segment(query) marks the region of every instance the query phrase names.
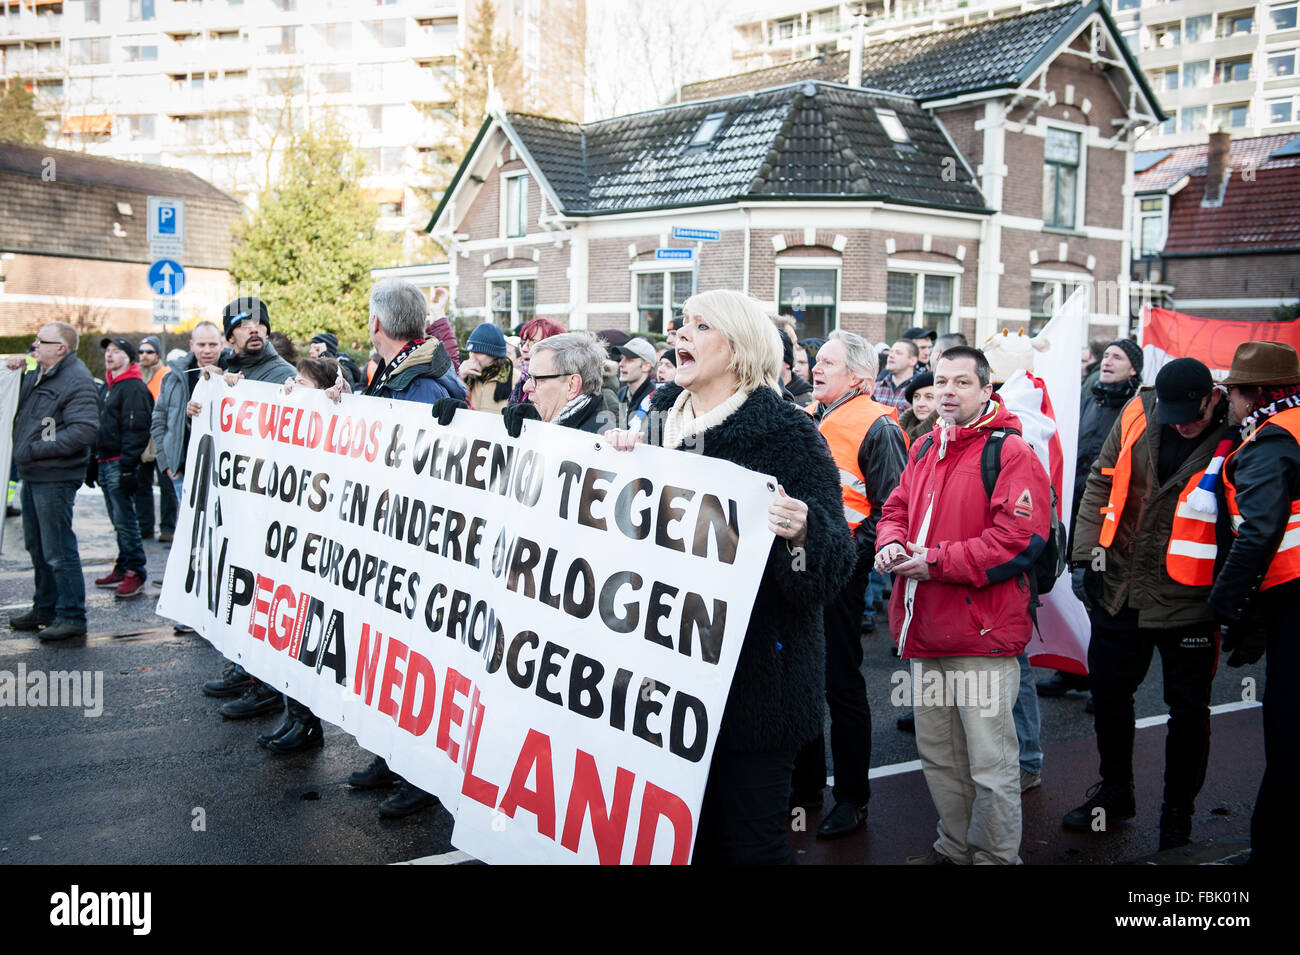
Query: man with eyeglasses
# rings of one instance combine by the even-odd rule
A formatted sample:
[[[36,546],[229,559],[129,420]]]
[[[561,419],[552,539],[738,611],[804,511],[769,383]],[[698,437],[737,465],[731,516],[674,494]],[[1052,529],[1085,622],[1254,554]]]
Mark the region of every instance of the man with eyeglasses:
[[[73,505],[99,431],[99,409],[94,378],[76,355],[78,336],[72,325],[56,321],[40,328],[36,344],[36,369],[23,377],[13,425],[13,452],[22,484],[22,515],[25,544],[31,556],[35,574],[35,594],[30,612],[9,617],[11,630],[37,631],[44,641],[62,640],[86,635],[85,587],[76,537],[72,530]],[[15,371],[25,365],[23,357],[8,358],[7,366]]]
[[[530,402],[507,406],[503,411],[507,431],[515,438],[519,435],[523,419],[532,418],[596,434],[615,427],[615,419],[605,408],[601,393],[605,350],[597,337],[587,332],[573,332],[550,337],[534,344],[531,355],[530,374],[524,386]]]

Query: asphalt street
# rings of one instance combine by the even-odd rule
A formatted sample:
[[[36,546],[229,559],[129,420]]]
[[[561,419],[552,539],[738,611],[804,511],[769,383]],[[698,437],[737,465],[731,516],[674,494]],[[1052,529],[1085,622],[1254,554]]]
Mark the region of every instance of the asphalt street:
[[[421,859],[460,860],[450,843],[452,818],[440,807],[397,821],[380,819],[375,809],[382,795],[351,791],[345,778],[371,759],[346,732],[327,724],[324,748],[280,757],[256,747],[254,736],[279,723],[278,713],[238,722],[225,721],[216,713],[222,701],[202,696],[199,685],[220,673],[222,658],[201,636],[173,634],[172,624],[154,612],[168,545],[146,541],[151,581],[147,596],[122,602],[89,582],[110,569],[116,548],[99,490],[81,489],[74,517],[87,584],[90,636],[51,646],[30,635],[0,629],[0,670],[102,672],[102,714],[72,708],[0,706],[0,864],[391,863]],[[1157,725],[1139,729],[1135,761],[1140,817],[1120,832],[1080,836],[1062,832],[1059,816],[1083,800],[1086,787],[1096,780],[1096,752],[1084,694],[1040,701],[1046,754],[1043,786],[1024,797],[1025,862],[1099,864],[1145,860],[1155,852],[1164,729]],[[818,813],[791,838],[804,862],[895,863],[925,847],[933,836],[935,813],[918,766],[914,739],[894,726],[900,710],[891,704],[892,675],[903,670],[881,628],[864,638],[864,665],[873,719],[873,796],[867,829],[833,844],[813,839]],[[1219,670],[1210,702],[1216,707],[1209,776],[1194,817],[1193,846],[1165,862],[1218,861],[1248,843],[1249,816],[1264,763],[1260,711],[1242,696],[1263,697],[1263,666]],[[22,540],[21,518],[8,518],[0,558],[0,618],[29,608],[33,575]],[[1158,658],[1136,698],[1139,719],[1164,715]]]

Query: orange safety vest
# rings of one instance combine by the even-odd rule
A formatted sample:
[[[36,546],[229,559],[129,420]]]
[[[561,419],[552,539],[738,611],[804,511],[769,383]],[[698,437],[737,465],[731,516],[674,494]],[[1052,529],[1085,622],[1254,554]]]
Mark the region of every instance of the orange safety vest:
[[[159,399],[161,383],[164,376],[171,371],[170,365],[161,363],[161,369],[156,372],[147,384],[147,388],[151,394],[155,402]]]
[[[1300,577],[1300,500],[1291,501],[1290,516],[1282,538],[1260,585],[1261,591]],[[1295,440],[1300,444],[1300,408],[1292,408],[1277,414],[1268,420],[1259,428],[1275,425],[1288,431]],[[1226,501],[1231,520],[1232,530],[1235,536],[1244,520],[1237,507],[1235,487],[1228,477],[1228,464],[1232,458],[1231,454],[1223,466],[1223,480]],[[1249,439],[1233,451],[1233,456],[1254,438]]]
[[[1146,424],[1145,413],[1140,396],[1135,396],[1124,408],[1120,418],[1122,443],[1114,468],[1101,468],[1101,474],[1113,478],[1108,503],[1100,508],[1103,522],[1098,541],[1102,547],[1109,547],[1113,541],[1126,501],[1131,477],[1132,449],[1145,432]]]
[[[839,469],[845,518],[854,532],[862,522],[868,519],[873,505],[866,495],[866,484],[858,462],[858,451],[868,431],[879,418],[889,416],[897,424],[898,414],[895,408],[878,403],[866,396],[860,395],[835,408],[833,413],[824,416],[819,424],[819,428]],[[804,409],[812,414],[815,403],[811,403]],[[909,439],[904,431],[903,436],[906,445]]]

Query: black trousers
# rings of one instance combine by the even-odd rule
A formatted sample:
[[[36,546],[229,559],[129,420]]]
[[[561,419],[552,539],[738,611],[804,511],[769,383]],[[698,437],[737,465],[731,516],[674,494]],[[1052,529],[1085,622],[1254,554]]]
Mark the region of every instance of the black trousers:
[[[1090,613],[1092,628],[1088,654],[1089,678],[1095,703],[1095,730],[1100,759],[1100,775],[1108,784],[1131,785],[1135,721],[1133,696],[1148,672],[1154,649],[1160,652],[1163,675],[1164,699],[1170,710],[1165,751],[1164,805],[1190,811],[1205,779],[1210,739],[1209,689],[1217,668],[1219,645],[1218,627],[1211,623],[1171,629],[1138,628],[1134,618],[1116,618],[1096,609]]]
[[[824,605],[824,629],[826,644],[826,694],[831,720],[831,752],[835,781],[833,789],[833,801],[865,806],[870,797],[871,719],[864,678],[861,672],[863,657],[861,627],[865,603],[865,591],[874,556],[869,554],[860,558],[846,587]],[[817,738],[802,748],[796,756],[793,783],[794,792],[804,797],[823,791],[827,780],[824,736],[819,734]]]
[[[701,809],[692,864],[796,864],[796,858],[788,840],[790,779],[795,755],[793,750],[752,753],[733,752],[715,748]]]
[[[145,463],[141,462],[137,471],[138,488],[134,498],[135,506],[141,533],[152,535],[154,531],[156,514],[153,497],[153,483],[157,465],[153,462]],[[164,473],[158,473],[158,484],[161,515],[157,522],[159,529],[175,533],[178,513],[178,503],[171,479]]]
[[[1266,765],[1251,824],[1252,864],[1291,865],[1300,846],[1300,836],[1296,829],[1294,813],[1300,802],[1300,699],[1288,680],[1300,673],[1300,646],[1293,617],[1300,595],[1300,581],[1293,581],[1265,591],[1259,596],[1260,616],[1268,628],[1265,685],[1263,699],[1263,721]]]

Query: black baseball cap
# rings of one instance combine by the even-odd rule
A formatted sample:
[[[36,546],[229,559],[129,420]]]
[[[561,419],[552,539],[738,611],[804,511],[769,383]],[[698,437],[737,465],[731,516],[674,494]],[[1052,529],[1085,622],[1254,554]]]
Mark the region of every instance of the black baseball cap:
[[[111,344],[116,346],[128,355],[129,361],[133,363],[137,361],[137,350],[135,345],[128,339],[124,337],[103,337],[100,342],[101,349],[105,349]]]
[[[932,342],[938,339],[935,331],[926,329],[921,327],[911,327],[904,332],[902,336],[902,340],[912,340],[924,338],[928,338]]]
[[[1208,367],[1197,359],[1186,357],[1167,362],[1160,370],[1155,379],[1155,387],[1157,395],[1156,418],[1158,423],[1173,425],[1191,423],[1202,415],[1201,404],[1214,387],[1214,382]]]

